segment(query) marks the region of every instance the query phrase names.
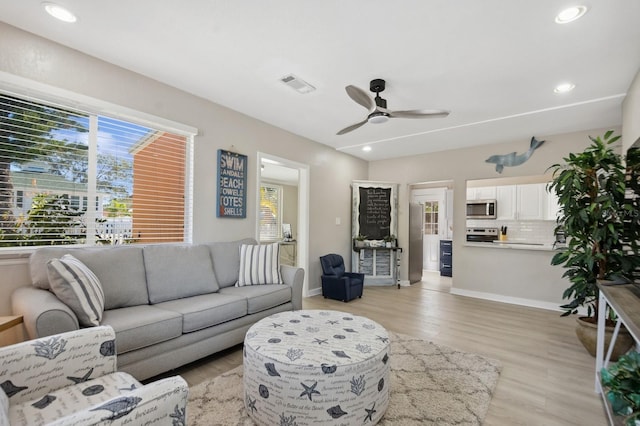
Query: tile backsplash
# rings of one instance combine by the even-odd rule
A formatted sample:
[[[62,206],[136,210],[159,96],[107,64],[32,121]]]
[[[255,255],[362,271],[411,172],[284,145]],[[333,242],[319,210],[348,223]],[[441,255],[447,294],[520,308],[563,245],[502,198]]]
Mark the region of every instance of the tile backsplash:
[[[557,222],[544,220],[528,221],[498,220],[474,220],[470,219],[466,221],[468,227],[478,228],[498,228],[499,231],[502,226],[507,226],[507,237],[508,241],[552,244],[555,240],[554,232]]]

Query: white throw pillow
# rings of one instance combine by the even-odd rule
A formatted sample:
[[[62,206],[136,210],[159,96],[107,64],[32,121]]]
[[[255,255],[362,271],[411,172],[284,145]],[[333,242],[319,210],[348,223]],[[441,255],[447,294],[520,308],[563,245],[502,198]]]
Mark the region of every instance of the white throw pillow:
[[[59,259],[52,259],[47,262],[48,276],[51,288],[55,295],[75,313],[81,325],[86,326],[98,326],[102,319],[104,308],[104,294],[100,281],[86,265],[71,255],[68,254]]]
[[[240,246],[240,262],[239,277],[236,286],[256,285],[265,284],[282,284],[282,280],[280,275],[279,252],[279,243],[275,243],[264,245],[250,245],[244,244]]]

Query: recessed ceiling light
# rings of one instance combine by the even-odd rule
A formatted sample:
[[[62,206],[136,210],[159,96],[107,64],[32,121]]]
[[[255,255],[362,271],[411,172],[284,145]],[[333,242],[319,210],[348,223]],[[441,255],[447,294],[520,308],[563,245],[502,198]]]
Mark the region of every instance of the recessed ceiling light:
[[[562,83],[558,85],[554,88],[554,92],[557,93],[565,93],[569,92],[575,88],[575,85],[571,83],[567,82],[568,83]]]
[[[365,146],[361,148],[363,149],[362,150],[365,152],[370,152],[372,150],[371,146]]]
[[[579,6],[573,6],[563,10],[556,16],[555,21],[556,23],[561,24],[572,22],[582,17],[587,11],[587,7],[581,5]]]
[[[62,6],[55,3],[49,2],[43,2],[42,4],[47,13],[56,18],[64,22],[72,23],[77,21],[77,17],[70,11]]]

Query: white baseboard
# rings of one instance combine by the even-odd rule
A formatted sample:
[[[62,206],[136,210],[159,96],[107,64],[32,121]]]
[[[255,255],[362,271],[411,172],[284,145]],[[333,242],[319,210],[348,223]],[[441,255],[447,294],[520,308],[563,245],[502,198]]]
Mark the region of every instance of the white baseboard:
[[[488,300],[536,308],[544,309],[559,312],[563,310],[559,307],[559,303],[550,302],[507,296],[491,293],[481,292],[470,290],[455,288],[451,288],[451,294]]]
[[[450,292],[451,294],[499,302],[549,310],[557,312],[561,312],[560,303],[549,302],[501,295],[492,293],[481,292],[456,288],[451,288]],[[316,288],[309,291],[305,297],[310,297],[322,294],[322,288]],[[401,286],[410,286],[410,282],[407,280],[401,280]],[[579,311],[579,315],[586,315],[586,309],[580,307]]]
[[[310,297],[323,294],[322,293],[322,289],[320,286],[319,288],[315,288],[311,290],[308,291],[306,296],[304,297]]]

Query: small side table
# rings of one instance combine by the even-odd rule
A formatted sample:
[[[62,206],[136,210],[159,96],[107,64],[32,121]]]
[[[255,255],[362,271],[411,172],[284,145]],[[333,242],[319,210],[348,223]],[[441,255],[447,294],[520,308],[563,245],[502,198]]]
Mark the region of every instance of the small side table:
[[[0,332],[7,330],[23,322],[23,316],[19,315],[20,316],[0,316]]]

